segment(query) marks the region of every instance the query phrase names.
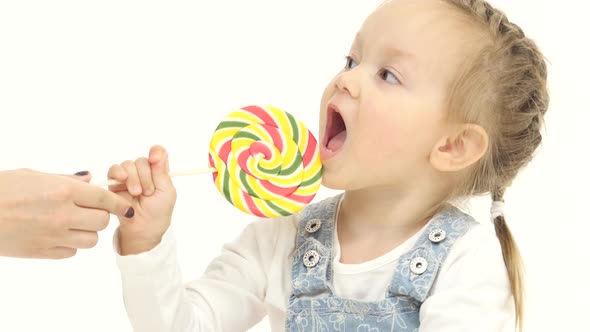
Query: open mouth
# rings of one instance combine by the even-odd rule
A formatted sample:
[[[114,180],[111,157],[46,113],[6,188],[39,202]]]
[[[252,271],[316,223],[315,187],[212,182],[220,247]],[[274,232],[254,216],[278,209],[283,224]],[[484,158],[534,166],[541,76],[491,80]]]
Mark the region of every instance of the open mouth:
[[[325,145],[327,150],[331,152],[336,152],[343,146],[347,136],[346,124],[345,124],[344,120],[336,106],[329,104],[327,112],[327,121],[325,135]]]

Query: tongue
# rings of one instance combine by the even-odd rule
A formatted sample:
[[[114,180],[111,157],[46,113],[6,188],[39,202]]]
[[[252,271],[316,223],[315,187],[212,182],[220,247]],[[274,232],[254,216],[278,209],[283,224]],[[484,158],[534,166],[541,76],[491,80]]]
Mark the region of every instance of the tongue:
[[[343,130],[335,136],[328,142],[327,147],[330,151],[335,151],[341,148],[344,143],[346,139],[346,130]]]

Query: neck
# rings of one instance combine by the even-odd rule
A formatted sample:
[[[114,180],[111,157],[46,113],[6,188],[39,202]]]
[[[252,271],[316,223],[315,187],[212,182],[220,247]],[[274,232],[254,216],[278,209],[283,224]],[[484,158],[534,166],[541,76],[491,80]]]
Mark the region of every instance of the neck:
[[[414,232],[421,228],[435,214],[440,210],[445,195],[443,189],[429,188],[427,195],[423,190],[418,190],[419,186],[404,190],[389,188],[369,188],[358,190],[350,190],[345,192],[340,209],[338,221],[342,228],[352,231],[379,233],[380,232],[393,232],[397,233]]]
[[[344,194],[338,215],[337,228],[341,251],[340,262],[345,263],[360,263],[379,256],[390,251],[405,241],[417,232],[443,207],[448,187],[425,177],[422,183],[405,186],[367,188],[360,190],[348,190]],[[441,186],[432,185],[437,183]]]

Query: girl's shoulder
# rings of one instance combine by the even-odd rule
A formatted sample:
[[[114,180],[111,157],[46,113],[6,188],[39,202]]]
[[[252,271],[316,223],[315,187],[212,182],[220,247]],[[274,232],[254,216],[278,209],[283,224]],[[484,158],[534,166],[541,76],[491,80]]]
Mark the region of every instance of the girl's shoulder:
[[[484,275],[506,285],[509,285],[501,247],[492,224],[474,222],[464,235],[457,240],[449,251],[447,258],[441,267],[439,278],[447,275],[451,276]]]
[[[514,326],[514,309],[511,288],[499,241],[491,224],[483,223],[476,223],[455,243],[449,252],[446,260],[441,266],[428,297],[421,307],[421,316],[425,317],[420,328],[438,330],[455,330],[462,324],[466,324],[472,327],[481,324],[489,327],[489,330],[505,331],[507,327]],[[439,312],[445,312],[444,318],[440,319]],[[457,303],[468,303],[469,305],[456,306]]]
[[[455,262],[469,256],[470,257],[481,255],[491,255],[495,257],[500,257],[503,265],[502,251],[499,240],[496,235],[494,227],[491,222],[482,222],[475,219],[469,211],[457,205],[451,204],[450,207],[442,218],[452,220],[451,224],[458,221],[462,224],[462,228],[465,228],[464,232],[456,241],[453,245],[449,253],[445,265],[451,265]],[[452,228],[456,227],[453,224]]]

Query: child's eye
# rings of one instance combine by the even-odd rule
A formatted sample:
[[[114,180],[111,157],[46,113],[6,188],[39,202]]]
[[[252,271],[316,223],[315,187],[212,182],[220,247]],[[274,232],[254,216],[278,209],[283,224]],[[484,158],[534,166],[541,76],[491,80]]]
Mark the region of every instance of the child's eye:
[[[358,65],[355,60],[351,57],[346,55],[345,60],[346,58],[345,69],[351,69],[357,66]]]
[[[384,69],[382,69],[379,74],[380,78],[388,82],[393,83],[399,83],[399,81],[397,77],[391,71]]]

